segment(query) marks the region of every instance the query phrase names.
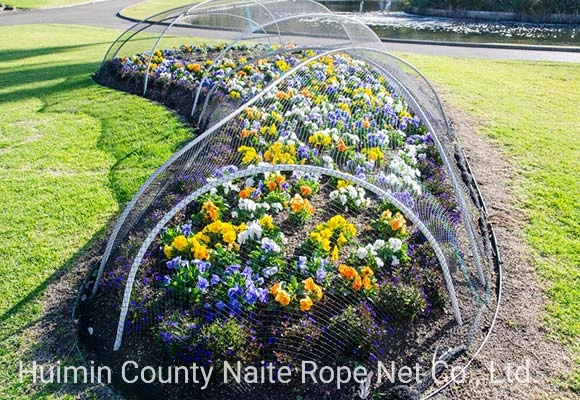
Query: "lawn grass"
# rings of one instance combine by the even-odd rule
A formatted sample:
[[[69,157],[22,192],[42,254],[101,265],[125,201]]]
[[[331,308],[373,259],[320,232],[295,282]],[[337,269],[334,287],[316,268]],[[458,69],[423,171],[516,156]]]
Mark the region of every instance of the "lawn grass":
[[[30,357],[30,351],[37,346],[22,332],[41,315],[43,292],[56,274],[74,266],[74,256],[88,243],[102,232],[107,223],[153,170],[172,154],[181,143],[190,137],[191,131],[164,107],[140,98],[97,86],[89,76],[96,70],[107,47],[118,33],[110,30],[75,27],[41,26],[0,27],[0,60],[0,191],[0,296],[0,399],[27,399],[41,397],[41,392],[18,382],[17,359]]]
[[[447,97],[455,106],[485,121],[484,133],[502,145],[515,162],[517,199],[529,220],[525,230],[527,239],[534,249],[537,270],[548,284],[551,302],[548,306],[547,326],[554,335],[568,342],[580,354],[580,65],[576,64],[494,61],[471,59],[436,58],[407,54],[403,56],[413,63],[433,81],[446,87]],[[580,361],[572,379],[575,389],[580,392]]]
[[[120,12],[121,15],[130,18],[141,20],[170,9],[185,5],[202,2],[204,0],[149,0],[130,6]]]
[[[88,2],[88,0],[6,0],[2,3],[16,7],[21,8],[48,8],[66,6],[77,4],[80,4]]]
[[[119,33],[110,30],[64,26],[0,27],[0,162],[0,313],[0,399],[75,398],[75,393],[51,393],[51,388],[39,388],[18,381],[17,361],[21,358],[30,358],[31,351],[43,345],[33,343],[25,328],[37,321],[42,312],[42,297],[49,283],[64,270],[74,269],[77,256],[91,244],[145,178],[190,136],[190,131],[163,107],[143,99],[104,88],[93,83],[89,75],[96,70],[108,45]],[[537,252],[537,268],[551,285],[548,324],[555,334],[576,345],[580,336],[580,206],[580,114],[577,109],[580,99],[580,68],[576,65],[454,59],[409,55],[409,59],[438,84],[447,87],[449,100],[463,110],[483,118],[487,124],[486,133],[502,144],[516,162],[518,195],[531,220],[525,233]]]

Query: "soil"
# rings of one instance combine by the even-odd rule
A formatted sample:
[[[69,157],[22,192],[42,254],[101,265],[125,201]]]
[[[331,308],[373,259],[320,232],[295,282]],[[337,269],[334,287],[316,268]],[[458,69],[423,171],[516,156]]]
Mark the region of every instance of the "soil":
[[[457,135],[476,178],[489,212],[489,219],[494,228],[502,259],[503,279],[502,303],[494,331],[483,350],[469,369],[466,383],[453,386],[436,399],[507,399],[580,399],[578,395],[563,385],[557,385],[557,381],[566,378],[566,374],[575,366],[569,350],[549,337],[549,333],[544,323],[546,305],[548,301],[545,291],[547,283],[541,281],[533,267],[532,249],[524,242],[523,229],[526,222],[525,213],[517,207],[517,199],[514,194],[514,163],[504,154],[499,146],[480,134],[483,123],[455,109],[449,104],[444,104],[455,127]],[[516,366],[525,365],[527,359],[530,363],[530,373],[532,380],[531,384],[508,382],[503,372],[509,363]],[[505,379],[503,383],[490,383],[491,362],[495,362],[496,380]]]

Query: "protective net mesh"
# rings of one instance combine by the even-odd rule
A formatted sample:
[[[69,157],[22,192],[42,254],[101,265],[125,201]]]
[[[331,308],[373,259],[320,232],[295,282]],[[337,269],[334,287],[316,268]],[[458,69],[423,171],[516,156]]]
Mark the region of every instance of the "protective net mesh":
[[[333,14],[315,1],[208,1],[159,14],[130,28],[111,46],[96,77],[103,84],[154,99],[174,108],[192,123],[196,135],[150,177],[125,208],[113,230],[82,307],[81,336],[88,350],[104,363],[118,366],[128,358],[144,365],[206,365],[223,371],[226,363],[287,366],[298,376],[305,360],[322,366],[363,366],[376,371],[377,362],[424,365],[428,373],[409,386],[426,397],[437,389],[428,378],[434,353],[442,357],[478,349],[496,307],[493,254],[482,200],[434,89],[414,67],[387,52],[372,31],[358,22]],[[217,378],[209,390],[190,384],[133,384],[129,391],[142,397],[220,398],[237,394],[249,399],[321,394],[350,399],[359,385],[255,385],[245,382],[227,382]],[[372,390],[383,391],[398,385],[375,377]],[[201,45],[199,37],[212,38]]]

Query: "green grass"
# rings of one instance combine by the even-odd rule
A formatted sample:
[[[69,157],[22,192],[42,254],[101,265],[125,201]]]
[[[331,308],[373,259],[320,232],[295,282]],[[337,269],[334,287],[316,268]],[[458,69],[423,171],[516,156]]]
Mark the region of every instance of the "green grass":
[[[84,3],[89,2],[86,0],[5,0],[5,2],[3,3],[20,8],[50,8],[54,7],[67,6],[71,5]]]
[[[89,77],[96,70],[108,45],[119,33],[110,30],[55,26],[23,26],[19,27],[0,27],[0,56],[3,61],[0,67],[0,217],[0,339],[0,399],[26,399],[43,396],[43,391],[18,382],[17,361],[20,357],[28,358],[36,346],[24,332],[26,327],[36,322],[42,311],[42,296],[48,284],[64,271],[75,267],[75,260],[81,250],[102,232],[107,223],[153,170],[173,153],[180,144],[190,136],[190,130],[163,107],[143,99],[98,86]]]
[[[93,83],[89,75],[96,70],[108,45],[119,32],[91,27],[29,26],[0,28],[0,200],[0,357],[0,399],[75,398],[74,388],[53,390],[18,382],[17,362],[20,358],[29,359],[33,351],[45,343],[34,343],[26,328],[36,323],[41,315],[45,289],[65,271],[74,269],[76,260],[91,244],[145,178],[190,135],[190,131],[163,107],[143,99],[104,88]],[[524,63],[409,56],[434,82],[447,88],[449,99],[460,108],[485,120],[487,134],[503,145],[516,164],[518,196],[529,217],[526,235],[536,251],[538,269],[550,285],[551,301],[547,326],[561,338],[577,345],[580,335],[580,206],[580,115],[577,110],[580,99],[580,69],[577,65]],[[580,378],[577,374],[576,386],[580,389]]]
[[[202,2],[204,0],[149,0],[130,6],[121,11],[120,14],[126,17],[142,20],[161,12],[185,5]]]
[[[571,344],[580,356],[580,107],[580,64],[516,62],[425,57],[407,54],[405,58],[412,62],[433,81],[447,88],[448,98],[454,105],[484,121],[486,135],[503,145],[506,152],[515,161],[517,198],[529,221],[525,230],[527,239],[534,249],[536,267],[549,286],[548,293],[551,300],[548,309],[547,325],[553,334]],[[580,391],[580,367],[574,373],[573,382],[575,389]]]

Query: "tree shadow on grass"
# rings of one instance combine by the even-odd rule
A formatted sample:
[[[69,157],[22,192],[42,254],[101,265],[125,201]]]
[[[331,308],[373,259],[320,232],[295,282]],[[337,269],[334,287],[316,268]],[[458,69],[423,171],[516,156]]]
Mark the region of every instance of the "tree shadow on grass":
[[[101,42],[85,43],[76,45],[60,46],[19,49],[0,50],[0,59],[4,62],[20,60],[48,55],[52,55],[60,53],[64,53],[72,51],[110,43],[107,41],[105,42]]]
[[[65,65],[46,66],[23,70],[4,72],[0,72],[0,87],[5,92],[0,94],[0,104],[7,102],[19,101],[34,98],[45,98],[54,96],[60,93],[81,89],[94,84],[88,76],[97,69],[100,63],[90,62],[84,63]],[[65,81],[47,85],[43,87],[41,82],[50,82],[64,78]],[[32,84],[42,85],[39,87],[33,87]]]

